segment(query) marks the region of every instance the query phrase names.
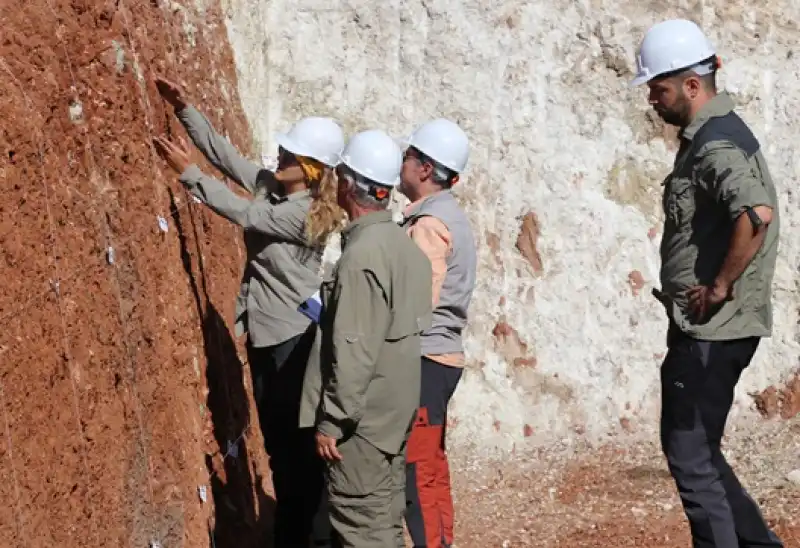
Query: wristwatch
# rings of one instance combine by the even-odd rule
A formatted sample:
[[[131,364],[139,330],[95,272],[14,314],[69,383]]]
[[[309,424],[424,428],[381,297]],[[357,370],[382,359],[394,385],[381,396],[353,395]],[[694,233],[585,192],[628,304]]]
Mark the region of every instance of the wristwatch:
[[[760,228],[763,224],[763,221],[754,210],[752,207],[747,207],[745,211],[751,223],[756,230]]]

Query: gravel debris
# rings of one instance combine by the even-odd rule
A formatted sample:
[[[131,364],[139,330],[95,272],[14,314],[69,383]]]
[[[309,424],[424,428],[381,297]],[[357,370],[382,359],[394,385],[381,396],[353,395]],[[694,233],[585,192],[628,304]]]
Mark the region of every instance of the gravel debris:
[[[596,447],[579,442],[534,450],[527,455],[516,454],[512,459],[479,460],[464,458],[464,452],[450,457],[456,508],[456,545],[460,548],[479,547],[501,547],[594,548],[625,547],[672,548],[691,545],[688,528],[679,499],[656,440],[629,446],[611,443]],[[760,423],[749,433],[742,431],[733,432],[724,440],[726,456],[743,483],[758,502],[788,548],[800,548],[800,455],[800,421],[799,417],[790,421]]]

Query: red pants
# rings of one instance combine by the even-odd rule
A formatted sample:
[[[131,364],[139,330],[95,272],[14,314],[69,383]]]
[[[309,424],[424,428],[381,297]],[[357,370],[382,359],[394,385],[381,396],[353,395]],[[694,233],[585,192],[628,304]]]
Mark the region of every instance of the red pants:
[[[406,489],[406,523],[415,548],[444,548],[452,545],[454,515],[450,485],[449,466],[445,451],[445,433],[447,406],[462,374],[462,369],[443,365],[423,357],[422,364],[421,401],[408,443],[406,472],[407,476]]]

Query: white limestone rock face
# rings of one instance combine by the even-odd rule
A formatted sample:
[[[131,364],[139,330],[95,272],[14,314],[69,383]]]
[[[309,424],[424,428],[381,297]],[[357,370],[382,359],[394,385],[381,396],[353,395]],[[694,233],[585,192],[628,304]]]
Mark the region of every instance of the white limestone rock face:
[[[759,138],[780,191],[783,237],[774,286],[775,334],[760,347],[755,362],[742,378],[732,421],[745,429],[752,420],[750,392],[779,382],[798,365],[798,238],[794,237],[800,217],[794,185],[800,166],[798,147],[800,100],[797,94],[800,3],[780,0],[763,4],[738,0],[667,3],[599,0],[539,2],[488,0],[302,0],[229,0],[228,27],[240,72],[239,86],[244,108],[266,155],[274,153],[274,134],[305,114],[335,115],[349,133],[377,126],[400,138],[429,117],[446,116],[458,121],[471,137],[472,161],[457,190],[471,218],[480,250],[480,270],[466,342],[469,366],[453,400],[450,446],[488,454],[582,436],[599,441],[610,435],[651,435],[658,422],[658,369],[664,348],[665,317],[649,291],[657,282],[661,214],[659,208],[660,184],[674,157],[665,132],[648,110],[646,88],[628,89],[635,50],[645,30],[656,21],[677,16],[692,18],[706,29],[725,61],[720,84],[736,95],[742,115]],[[541,229],[536,245],[543,268],[537,274],[515,248],[523,214],[533,211]],[[525,348],[515,343],[521,360],[515,365],[507,344],[498,345],[492,333],[500,318],[516,329]],[[643,286],[633,291],[628,279],[632,271],[640,272]]]

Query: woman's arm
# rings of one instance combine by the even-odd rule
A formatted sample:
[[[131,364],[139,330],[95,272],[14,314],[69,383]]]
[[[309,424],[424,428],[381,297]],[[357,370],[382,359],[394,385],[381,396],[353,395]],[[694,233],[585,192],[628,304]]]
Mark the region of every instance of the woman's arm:
[[[196,164],[192,164],[181,174],[180,181],[196,197],[217,213],[247,230],[261,233],[271,237],[299,244],[305,244],[305,220],[310,200],[288,200],[275,205],[266,200],[252,200],[239,196],[220,181],[203,173]]]
[[[176,115],[186,130],[195,145],[215,167],[228,177],[234,180],[251,193],[254,193],[258,183],[267,184],[268,192],[277,192],[277,186],[273,173],[259,165],[243,157],[235,147],[224,137],[215,131],[208,119],[192,105],[186,105],[182,110],[176,110]]]
[[[176,116],[186,130],[195,145],[216,168],[253,194],[260,183],[266,186],[268,192],[276,192],[278,185],[272,172],[243,157],[229,141],[215,130],[208,119],[197,109],[190,104],[182,86],[159,75],[155,79],[156,86],[163,99],[173,107]]]

